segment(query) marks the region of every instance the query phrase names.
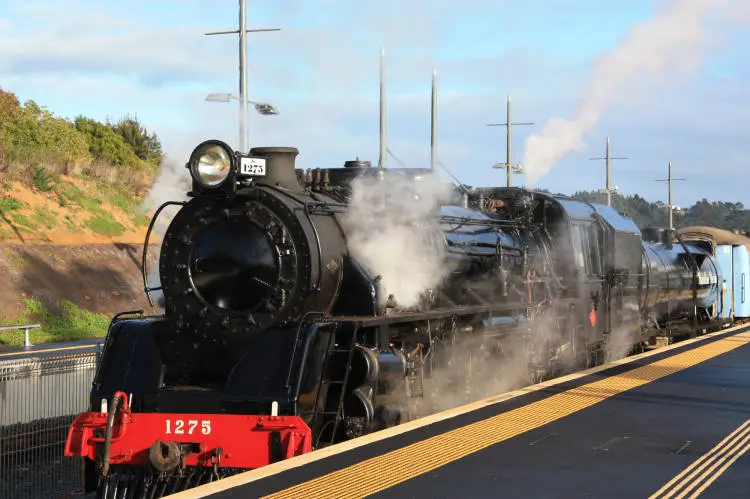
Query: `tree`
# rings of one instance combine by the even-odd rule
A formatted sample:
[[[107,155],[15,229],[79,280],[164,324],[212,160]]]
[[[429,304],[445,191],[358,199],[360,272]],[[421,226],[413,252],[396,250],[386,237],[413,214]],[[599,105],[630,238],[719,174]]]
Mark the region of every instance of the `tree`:
[[[21,107],[17,97],[13,93],[4,91],[0,88],[0,131],[4,123],[14,120],[20,111]]]
[[[112,125],[112,129],[122,137],[126,143],[130,145],[136,155],[141,159],[157,165],[161,162],[163,155],[162,146],[155,133],[149,133],[147,129],[134,117],[128,115]]]
[[[24,161],[51,160],[69,164],[86,164],[90,161],[89,146],[84,136],[78,132],[70,121],[63,118],[56,117],[45,108],[40,106],[32,100],[25,102],[23,107],[14,118],[3,124],[3,139],[6,154],[10,152],[16,159]]]
[[[674,212],[673,221],[676,228],[697,225],[704,225],[731,230],[750,231],[750,210],[745,210],[743,203],[723,202],[725,201],[711,202],[704,198],[693,205],[682,213]],[[638,226],[642,228],[650,226],[661,227],[668,227],[668,207],[660,201],[654,203],[648,201],[636,194],[625,197],[616,192],[612,197],[612,205],[614,209],[632,218]],[[578,191],[570,197],[587,202],[602,203],[602,200],[597,192]]]
[[[94,157],[105,159],[113,165],[118,167],[127,166],[135,166],[141,161],[130,145],[126,143],[122,136],[116,132],[111,126],[104,124],[92,119],[78,115],[75,120],[74,124],[77,130],[86,136],[89,146],[89,150]]]

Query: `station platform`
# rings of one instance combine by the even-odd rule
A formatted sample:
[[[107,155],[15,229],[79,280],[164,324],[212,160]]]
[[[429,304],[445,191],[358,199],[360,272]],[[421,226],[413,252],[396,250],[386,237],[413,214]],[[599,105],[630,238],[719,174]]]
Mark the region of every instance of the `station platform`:
[[[717,332],[447,411],[170,496],[176,499],[205,497],[213,499],[256,498],[378,497],[383,498],[524,497],[537,498],[632,497],[655,498],[746,498],[750,497],[750,374],[750,327],[744,326]]]

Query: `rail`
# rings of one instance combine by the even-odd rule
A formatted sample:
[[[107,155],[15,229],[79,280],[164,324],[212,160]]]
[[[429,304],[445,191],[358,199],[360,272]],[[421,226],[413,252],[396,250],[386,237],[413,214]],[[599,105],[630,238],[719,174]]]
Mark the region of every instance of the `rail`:
[[[0,326],[0,332],[4,332],[17,330],[24,329],[24,346],[27,347],[33,346],[30,341],[29,334],[29,330],[41,327],[41,324],[28,324],[26,325],[18,325],[4,326]]]

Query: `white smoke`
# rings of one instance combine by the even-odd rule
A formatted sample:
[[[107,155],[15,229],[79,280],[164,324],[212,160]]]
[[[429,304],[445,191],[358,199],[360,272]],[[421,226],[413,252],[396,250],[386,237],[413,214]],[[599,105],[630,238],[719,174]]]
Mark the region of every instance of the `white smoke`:
[[[608,104],[630,78],[658,77],[668,73],[673,79],[679,70],[692,71],[699,66],[703,53],[715,39],[710,36],[706,24],[711,15],[720,15],[733,21],[731,13],[741,14],[743,9],[747,9],[747,0],[676,0],[659,7],[654,17],[633,27],[624,40],[613,50],[600,57],[585,87],[580,101],[572,119],[552,118],[540,133],[529,136],[525,142],[524,161],[526,186],[531,187],[554,167],[556,161],[571,151],[581,150],[583,146],[583,135],[594,128]]]
[[[188,198],[187,193],[192,189],[191,177],[184,165],[170,158],[165,157],[160,164],[159,172],[153,184],[141,203],[140,210],[151,217],[160,205],[168,201],[186,201]],[[158,244],[158,250],[152,254],[150,248],[149,251],[154,257],[160,254],[163,237],[174,215],[178,210],[180,206],[171,206],[164,209],[154,225],[151,237],[150,244]],[[148,262],[149,268],[147,279],[148,287],[160,287],[160,278],[158,260]],[[153,302],[163,307],[163,293],[159,290],[150,292]]]
[[[539,381],[530,368],[530,362],[535,361],[544,366],[553,354],[560,372],[548,373],[556,376],[575,371],[581,367],[571,345],[567,344],[569,337],[566,331],[560,328],[556,318],[550,314],[542,314],[527,322],[523,322],[510,334],[500,338],[480,334],[462,336],[449,350],[450,361],[434,369],[429,377],[424,380],[424,398],[410,401],[410,417],[421,417],[527,386]]]
[[[438,285],[451,269],[445,262],[445,244],[438,222],[438,214],[441,200],[448,199],[452,191],[452,186],[435,175],[428,175],[414,182],[400,175],[389,174],[382,177],[361,176],[353,181],[351,198],[342,222],[351,255],[377,275],[381,276],[381,307],[389,295],[393,295],[399,307],[407,308],[417,306],[423,292]]]
[[[167,201],[184,201],[188,199],[187,193],[191,190],[192,186],[190,174],[184,164],[165,156],[160,165],[158,175],[142,202],[140,208],[148,213],[152,213],[163,203]],[[159,224],[162,226],[168,224],[169,220]]]

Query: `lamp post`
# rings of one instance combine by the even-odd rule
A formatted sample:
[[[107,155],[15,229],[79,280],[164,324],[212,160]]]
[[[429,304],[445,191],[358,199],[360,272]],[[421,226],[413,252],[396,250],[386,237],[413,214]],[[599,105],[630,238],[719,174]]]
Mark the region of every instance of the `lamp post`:
[[[239,34],[239,90],[240,96],[238,100],[240,101],[240,150],[247,153],[247,107],[248,103],[252,103],[247,98],[247,80],[246,76],[247,58],[247,48],[246,37],[247,33],[274,31],[281,31],[280,28],[246,29],[246,0],[239,0],[239,28],[235,30],[222,31],[206,33],[204,35],[214,35],[235,34]],[[259,105],[254,103],[257,111]],[[276,113],[266,113],[269,114],[278,114]]]
[[[506,183],[507,187],[512,187],[512,172],[523,173],[523,170],[520,164],[513,165],[512,156],[512,127],[522,125],[533,125],[533,122],[521,122],[513,123],[511,117],[511,100],[510,95],[508,95],[506,109],[506,123],[496,123],[486,125],[488,126],[505,126],[507,131],[506,138],[506,163],[501,163],[493,165],[493,168],[506,168]]]
[[[279,113],[278,109],[273,104],[258,102],[247,100],[248,104],[253,104],[258,113],[264,115],[278,115]],[[215,102],[229,102],[232,100],[238,100],[240,98],[230,93],[211,93],[206,96],[206,101]]]
[[[273,105],[269,103],[251,101],[246,99],[244,100],[249,104],[253,104],[256,111],[262,115],[278,115],[279,113],[278,109]],[[242,100],[242,99],[230,93],[211,93],[206,96],[205,100],[211,102],[229,102],[232,100]],[[244,112],[244,110],[241,110],[240,123],[240,138],[239,149],[243,152],[247,152],[245,149],[247,148],[245,135],[246,133],[246,123],[247,117]]]

